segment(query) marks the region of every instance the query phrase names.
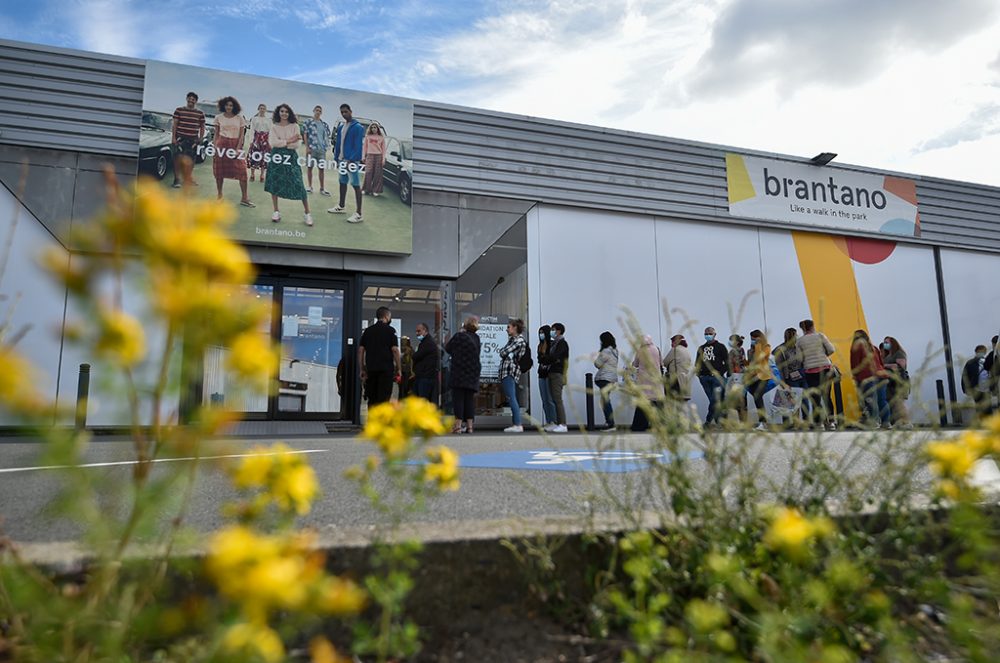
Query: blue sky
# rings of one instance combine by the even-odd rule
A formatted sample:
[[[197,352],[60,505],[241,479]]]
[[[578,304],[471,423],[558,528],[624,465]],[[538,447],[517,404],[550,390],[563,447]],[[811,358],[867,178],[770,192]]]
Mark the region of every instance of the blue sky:
[[[1000,147],[1000,4],[994,0],[534,0],[475,0],[460,2],[301,0],[289,4],[273,0],[140,2],[132,0],[3,0],[0,4],[0,37],[411,97],[807,157],[826,150],[839,153],[838,162],[1000,185],[1000,170],[993,164]]]

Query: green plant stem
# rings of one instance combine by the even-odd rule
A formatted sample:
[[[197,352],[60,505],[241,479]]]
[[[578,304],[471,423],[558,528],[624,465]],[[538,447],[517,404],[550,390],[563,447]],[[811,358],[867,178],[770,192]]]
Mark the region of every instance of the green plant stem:
[[[176,325],[169,323],[162,355],[160,359],[160,365],[157,380],[152,397],[152,427],[151,432],[154,446],[152,452],[153,457],[156,456],[162,443],[162,434],[160,413],[163,396],[165,392],[169,371],[170,359],[173,353],[173,346],[176,333]]]

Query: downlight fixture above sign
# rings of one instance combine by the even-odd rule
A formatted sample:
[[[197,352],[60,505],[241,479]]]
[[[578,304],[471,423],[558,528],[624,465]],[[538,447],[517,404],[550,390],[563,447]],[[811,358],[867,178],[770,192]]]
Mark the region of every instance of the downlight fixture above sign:
[[[729,153],[726,158],[729,210],[731,216],[782,222],[802,226],[816,226],[830,229],[915,237],[921,235],[915,181],[890,176],[872,175],[843,170]]]

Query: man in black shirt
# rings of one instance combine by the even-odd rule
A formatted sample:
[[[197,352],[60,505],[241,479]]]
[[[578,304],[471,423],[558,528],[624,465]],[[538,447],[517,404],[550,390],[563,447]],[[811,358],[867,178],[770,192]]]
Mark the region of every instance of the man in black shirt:
[[[721,405],[724,389],[723,377],[726,373],[728,362],[728,350],[724,345],[716,340],[716,330],[712,327],[707,327],[704,332],[705,343],[698,348],[695,366],[695,372],[709,400],[709,406],[705,424],[718,423],[723,413]]]
[[[401,379],[401,365],[398,339],[395,330],[390,326],[391,312],[387,307],[379,307],[376,312],[377,321],[362,332],[358,350],[358,363],[361,368],[361,378],[364,383],[370,408],[380,403],[390,401],[393,381]]]
[[[415,395],[436,403],[435,390],[438,381],[439,363],[439,351],[434,339],[430,334],[428,326],[420,322],[416,327],[416,337],[418,341],[418,345],[413,355],[415,386]]]

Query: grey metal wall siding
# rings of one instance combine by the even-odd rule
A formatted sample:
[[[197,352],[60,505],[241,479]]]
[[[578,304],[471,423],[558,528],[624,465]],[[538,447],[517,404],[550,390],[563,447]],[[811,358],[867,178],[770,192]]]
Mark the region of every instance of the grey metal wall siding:
[[[788,227],[754,219],[740,219],[729,216],[725,160],[725,153],[762,154],[754,151],[457,107],[419,102],[415,108],[415,187],[532,199],[546,203],[687,219],[715,219],[762,226]],[[897,173],[890,173],[916,180],[923,242],[1000,251],[1000,188]],[[882,172],[851,166],[846,168],[835,163],[830,167],[863,172]],[[790,158],[766,153],[771,158]]]
[[[145,68],[144,61],[0,40],[0,143],[115,156],[133,156],[137,155]]]
[[[724,153],[731,151],[750,154],[762,153],[716,145],[425,102],[414,103],[415,185],[418,189],[540,202],[670,218],[715,220],[763,226],[788,227],[782,224],[729,217]],[[0,40],[0,144],[123,157],[137,156],[145,61]],[[1000,188],[894,173],[916,180],[922,227],[922,242],[1000,251]],[[765,153],[772,158],[795,158]],[[847,170],[873,171],[851,166]]]

